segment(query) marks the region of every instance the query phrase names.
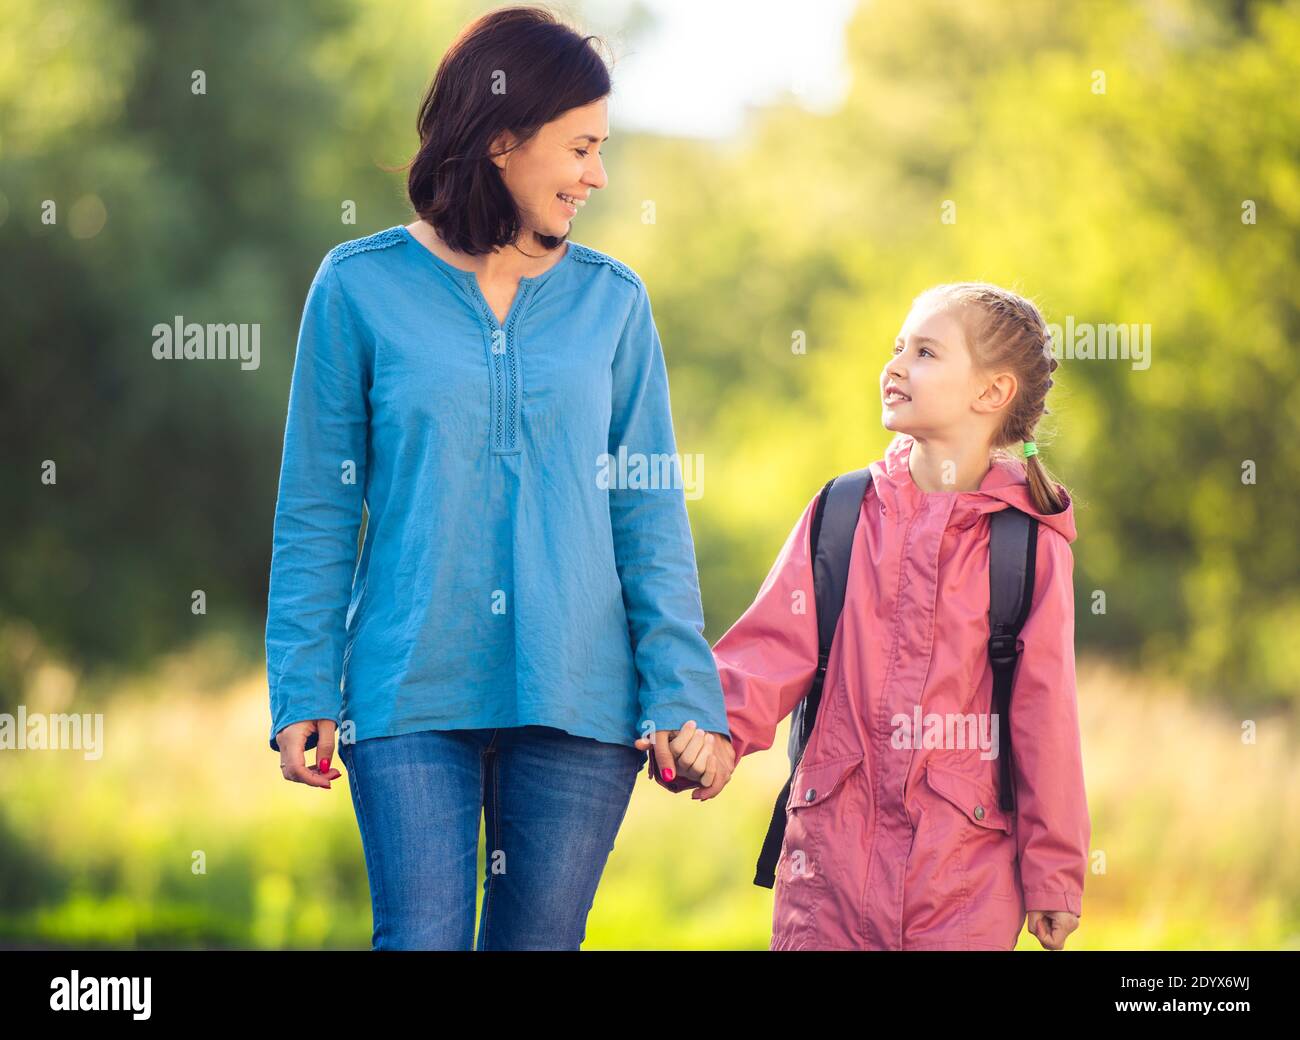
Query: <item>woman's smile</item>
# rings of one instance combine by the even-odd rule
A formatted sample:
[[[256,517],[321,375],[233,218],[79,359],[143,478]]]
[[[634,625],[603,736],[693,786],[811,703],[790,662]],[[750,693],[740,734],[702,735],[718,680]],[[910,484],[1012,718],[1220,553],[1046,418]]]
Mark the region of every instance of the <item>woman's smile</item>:
[[[568,212],[569,217],[576,216],[579,209],[586,204],[586,197],[568,195],[564,193],[557,193],[557,197]]]

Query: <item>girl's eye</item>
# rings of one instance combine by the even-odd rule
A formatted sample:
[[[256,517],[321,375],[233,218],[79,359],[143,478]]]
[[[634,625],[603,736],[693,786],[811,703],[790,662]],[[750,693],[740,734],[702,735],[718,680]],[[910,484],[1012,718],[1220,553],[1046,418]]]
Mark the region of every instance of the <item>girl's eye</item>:
[[[929,348],[921,348],[921,353],[929,353],[933,357],[935,356]],[[892,353],[897,354],[899,351],[897,344],[893,349]]]

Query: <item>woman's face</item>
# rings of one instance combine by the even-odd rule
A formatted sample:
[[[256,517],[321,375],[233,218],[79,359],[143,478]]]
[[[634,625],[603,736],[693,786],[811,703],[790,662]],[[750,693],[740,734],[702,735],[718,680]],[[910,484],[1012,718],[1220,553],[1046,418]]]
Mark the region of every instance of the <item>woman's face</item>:
[[[525,231],[562,239],[569,234],[571,222],[594,190],[605,186],[607,179],[598,147],[608,136],[607,100],[601,99],[588,105],[570,110],[543,126],[530,140],[493,160],[501,170],[503,180],[516,202]],[[507,134],[498,139],[497,149],[516,143],[513,135]],[[572,203],[561,200],[561,194],[573,198]]]
[[[1001,375],[991,384],[976,373],[961,322],[941,301],[921,301],[913,308],[901,329],[880,377],[884,428],[922,438],[972,435],[990,423],[989,413],[998,409],[1014,391],[1014,377]],[[895,399],[890,392],[891,383],[909,399]]]

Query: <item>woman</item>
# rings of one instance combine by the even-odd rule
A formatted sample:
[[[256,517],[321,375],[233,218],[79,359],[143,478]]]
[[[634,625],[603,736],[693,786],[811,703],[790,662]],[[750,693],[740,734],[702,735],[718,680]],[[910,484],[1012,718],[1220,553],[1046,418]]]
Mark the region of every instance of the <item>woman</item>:
[[[470,24],[444,57],[419,113],[420,146],[407,185],[418,220],[334,248],[319,266],[305,306],[292,381],[275,524],[266,633],[273,737],[286,779],[329,788],[336,729],[358,820],[372,896],[374,948],[472,949],[479,815],[485,813],[488,856],[478,949],[578,949],[594,893],[652,737],[666,787],[712,783],[714,734],[728,734],[722,693],[703,626],[693,548],[678,467],[669,487],[622,486],[608,459],[676,457],[663,356],[644,284],[628,266],[568,239],[571,220],[606,177],[596,146],[607,137],[608,71],[589,42],[542,9],[508,7]],[[316,746],[317,766],[307,768],[303,751]],[[363,503],[368,517],[357,557]]]

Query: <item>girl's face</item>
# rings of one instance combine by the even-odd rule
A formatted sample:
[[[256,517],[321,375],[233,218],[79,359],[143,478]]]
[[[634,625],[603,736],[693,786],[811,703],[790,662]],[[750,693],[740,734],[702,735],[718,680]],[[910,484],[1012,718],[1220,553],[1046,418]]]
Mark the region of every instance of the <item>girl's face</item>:
[[[921,301],[910,311],[881,374],[882,422],[887,430],[906,433],[920,439],[977,436],[991,430],[994,412],[1008,399],[1006,380],[1015,380],[1004,374],[991,384],[977,376],[961,322],[941,301]],[[906,397],[894,396],[894,387]]]
[[[504,155],[496,155],[493,160],[502,172],[502,178],[517,204],[525,231],[562,239],[569,234],[571,221],[594,190],[605,186],[607,179],[597,146],[608,138],[607,100],[601,99],[588,105],[570,110],[545,125],[530,140]],[[515,144],[514,135],[506,134],[497,139],[495,150]],[[565,202],[560,195],[569,196],[574,202]]]

